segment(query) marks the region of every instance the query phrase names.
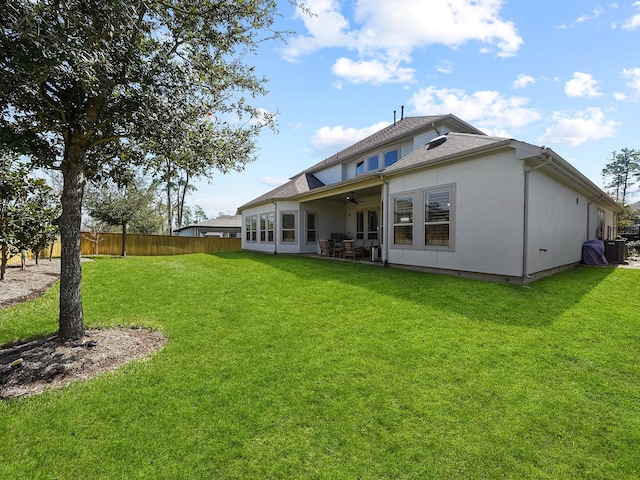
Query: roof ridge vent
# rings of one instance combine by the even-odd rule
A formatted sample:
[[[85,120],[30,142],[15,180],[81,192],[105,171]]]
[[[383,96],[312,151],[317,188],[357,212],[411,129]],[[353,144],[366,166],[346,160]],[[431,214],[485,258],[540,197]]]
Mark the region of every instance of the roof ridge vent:
[[[428,149],[432,149],[437,147],[441,145],[446,142],[448,138],[447,134],[443,134],[436,137],[427,142]]]

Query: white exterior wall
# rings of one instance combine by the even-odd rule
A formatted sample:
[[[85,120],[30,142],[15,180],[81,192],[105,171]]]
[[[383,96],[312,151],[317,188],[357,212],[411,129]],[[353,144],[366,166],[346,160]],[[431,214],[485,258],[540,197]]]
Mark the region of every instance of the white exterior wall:
[[[581,261],[582,255],[582,245],[587,239],[587,215],[588,199],[574,190],[558,182],[539,171],[534,171],[529,174],[529,198],[527,264],[527,273],[531,274]]]
[[[314,171],[314,176],[326,185],[329,185],[337,183],[343,180],[343,168],[341,164],[340,164],[315,172]],[[355,173],[355,163],[353,169]]]
[[[388,262],[396,264],[510,276],[520,276],[522,271],[523,205],[523,163],[516,159],[514,151],[506,151],[473,160],[449,164],[395,178],[389,179],[389,218],[387,222]],[[453,198],[452,251],[424,248],[424,204],[421,192],[426,188],[453,185]],[[414,245],[409,248],[393,245],[393,195],[404,192],[414,192]]]
[[[300,249],[301,253],[320,253],[318,240],[323,239],[329,239],[332,233],[344,233],[346,228],[346,207],[334,201],[323,200],[301,203],[302,221],[300,235],[302,240]],[[306,242],[306,217],[307,213],[316,213],[317,229],[315,242]]]

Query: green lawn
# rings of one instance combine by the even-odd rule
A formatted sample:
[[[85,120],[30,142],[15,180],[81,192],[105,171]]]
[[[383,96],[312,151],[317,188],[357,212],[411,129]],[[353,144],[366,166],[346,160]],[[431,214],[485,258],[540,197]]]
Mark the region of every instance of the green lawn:
[[[583,267],[521,287],[327,260],[234,252],[222,254],[118,259],[101,258],[84,265],[83,297],[87,326],[141,325],[161,329],[170,342],[150,360],[138,361],[93,380],[25,399],[0,402],[0,478],[165,479],[287,478],[368,479],[548,478],[623,479],[640,478],[640,270]],[[41,299],[0,311],[0,343],[53,332],[57,327],[56,287]]]

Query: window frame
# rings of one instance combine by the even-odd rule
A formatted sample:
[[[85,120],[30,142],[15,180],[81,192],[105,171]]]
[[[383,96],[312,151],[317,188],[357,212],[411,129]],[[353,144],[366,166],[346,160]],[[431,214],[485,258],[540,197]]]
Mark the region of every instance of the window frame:
[[[268,212],[262,213],[260,214],[259,229],[260,233],[259,237],[260,239],[260,243],[274,243],[274,219],[275,213],[272,211]]]
[[[393,237],[391,243],[392,247],[397,248],[414,248],[415,244],[415,225],[416,217],[415,206],[416,208],[415,199],[415,194],[412,192],[404,192],[392,195],[393,221],[392,225],[393,231]],[[411,202],[411,214],[407,222],[397,221],[398,215],[402,215],[402,212],[398,213],[397,204],[398,201],[407,201]],[[410,236],[409,237],[410,243],[397,243],[398,234],[396,232],[398,228],[405,228],[409,227]]]
[[[297,228],[297,211],[281,211],[280,214],[280,239],[281,243],[289,245],[298,243]],[[285,219],[284,217],[289,215],[293,217],[293,228],[285,228]],[[293,232],[293,239],[285,239],[285,232]]]
[[[423,215],[422,222],[422,248],[426,250],[454,251],[455,227],[454,219],[455,217],[455,184],[444,184],[421,190],[422,198],[422,211]],[[427,200],[429,194],[444,192],[448,192],[448,220],[444,221],[443,220],[429,221],[427,217]],[[427,244],[427,225],[444,225],[448,225],[448,245]]]
[[[245,218],[245,241],[251,243],[257,243],[257,236],[258,218],[258,214],[248,215]]]
[[[305,211],[305,244],[314,244],[318,243],[318,211]],[[314,228],[309,228],[309,217],[312,216],[314,220]],[[309,233],[314,231],[314,239],[309,241]]]

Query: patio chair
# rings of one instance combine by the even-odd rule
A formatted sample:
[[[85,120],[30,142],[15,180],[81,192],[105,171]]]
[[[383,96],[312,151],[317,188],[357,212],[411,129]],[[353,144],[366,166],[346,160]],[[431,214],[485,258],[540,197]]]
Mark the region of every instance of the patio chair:
[[[347,258],[351,257],[354,261],[356,258],[355,249],[353,240],[344,240],[342,243],[343,253],[343,258]]]
[[[354,244],[356,257],[366,257],[367,255],[366,246],[367,240],[361,239],[356,239]]]
[[[320,255],[323,256],[332,256],[333,252],[329,240],[319,240],[320,251]]]

